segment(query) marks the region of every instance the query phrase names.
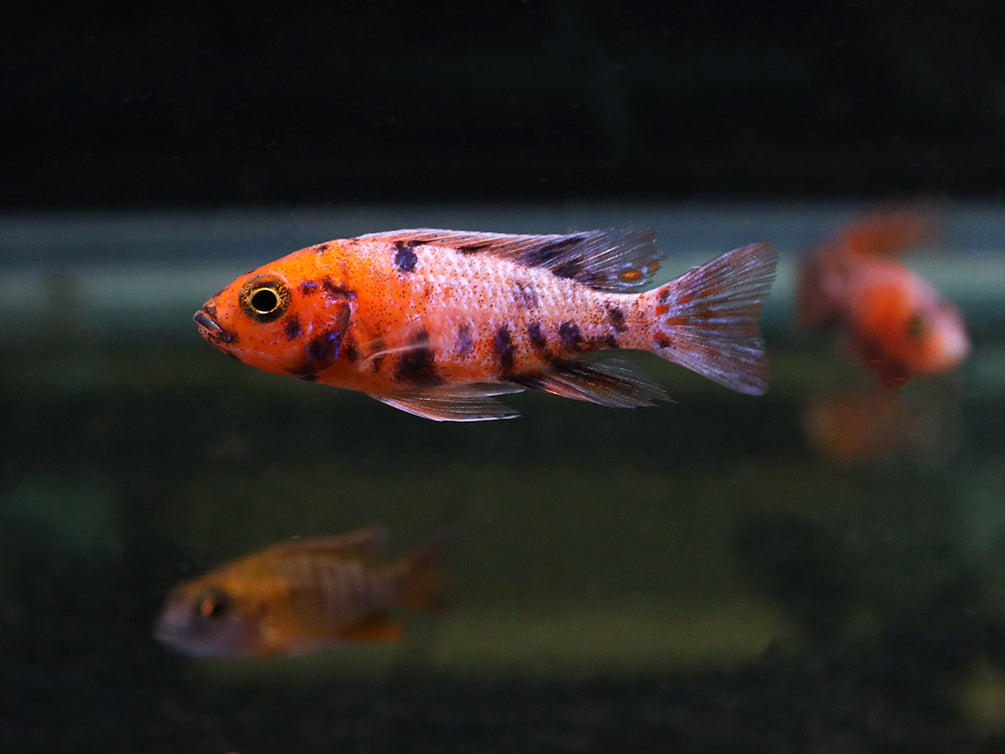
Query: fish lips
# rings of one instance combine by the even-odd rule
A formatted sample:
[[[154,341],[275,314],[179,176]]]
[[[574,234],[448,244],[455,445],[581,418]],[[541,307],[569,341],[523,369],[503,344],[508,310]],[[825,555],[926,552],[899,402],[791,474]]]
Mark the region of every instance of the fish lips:
[[[183,628],[173,624],[163,617],[155,623],[153,633],[155,640],[175,651],[195,657],[214,657],[226,654],[218,649],[211,643],[201,641]]]
[[[220,642],[218,637],[200,631],[193,624],[190,605],[186,602],[169,602],[154,623],[152,634],[157,641],[175,651],[194,657],[218,657],[232,654],[230,648]]]
[[[236,341],[236,335],[223,328],[214,318],[213,313],[204,308],[199,310],[193,315],[193,319],[196,323],[199,334],[208,341],[215,344],[228,344]]]

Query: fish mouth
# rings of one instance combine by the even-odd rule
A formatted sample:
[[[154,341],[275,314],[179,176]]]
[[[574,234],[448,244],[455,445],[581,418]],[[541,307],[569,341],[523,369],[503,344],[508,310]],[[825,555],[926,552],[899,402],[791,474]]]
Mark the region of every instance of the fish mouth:
[[[224,329],[213,317],[211,314],[204,309],[200,309],[195,313],[193,317],[200,335],[211,342],[224,343],[230,343],[235,339],[233,334]]]
[[[152,632],[155,639],[163,643],[172,644],[176,642],[182,633],[176,628],[167,623],[163,619],[159,619],[154,623]]]

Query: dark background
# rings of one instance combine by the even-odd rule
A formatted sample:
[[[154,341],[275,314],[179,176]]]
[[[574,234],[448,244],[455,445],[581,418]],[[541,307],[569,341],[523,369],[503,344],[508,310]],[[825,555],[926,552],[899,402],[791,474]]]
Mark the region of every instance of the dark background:
[[[54,7],[37,3],[6,10],[1,36],[4,146],[0,152],[0,208],[135,206],[253,206],[387,201],[550,200],[574,197],[743,199],[938,194],[999,197],[1005,177],[1005,6],[1000,3],[875,2],[837,4],[505,2],[467,3],[438,0],[410,3],[362,0],[293,8],[278,4],[178,2],[111,12],[89,3]]]

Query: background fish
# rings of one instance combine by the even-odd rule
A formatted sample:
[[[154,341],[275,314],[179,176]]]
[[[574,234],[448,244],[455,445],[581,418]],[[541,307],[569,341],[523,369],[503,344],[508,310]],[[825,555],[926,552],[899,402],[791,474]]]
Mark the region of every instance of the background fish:
[[[394,231],[329,242],[300,250],[238,278],[206,303],[194,316],[201,335],[222,351],[263,370],[363,392],[404,411],[435,420],[467,421],[507,418],[517,414],[491,397],[528,388],[609,406],[630,407],[649,405],[667,397],[661,388],[624,361],[609,358],[612,350],[648,350],[742,393],[762,394],[769,375],[757,323],[774,274],[775,252],[767,243],[739,248],[654,290],[645,290],[662,257],[652,232],[602,231],[533,236],[421,229]]]
[[[424,547],[389,565],[379,563],[387,535],[380,527],[370,527],[339,536],[305,538],[277,544],[255,554],[236,560],[173,589],[155,625],[155,638],[184,653],[199,656],[254,656],[299,653],[351,641],[389,641],[399,639],[402,627],[387,612],[394,604],[420,610],[442,610],[451,602],[439,555],[444,537],[440,535]]]
[[[805,328],[835,324],[842,327],[851,346],[860,356],[865,366],[877,374],[881,383],[889,387],[902,386],[912,375],[945,373],[954,370],[968,354],[970,345],[964,321],[960,312],[926,281],[897,260],[896,254],[931,237],[934,227],[929,215],[916,211],[883,210],[868,216],[845,227],[836,239],[809,254],[802,262],[797,295],[797,320]]]

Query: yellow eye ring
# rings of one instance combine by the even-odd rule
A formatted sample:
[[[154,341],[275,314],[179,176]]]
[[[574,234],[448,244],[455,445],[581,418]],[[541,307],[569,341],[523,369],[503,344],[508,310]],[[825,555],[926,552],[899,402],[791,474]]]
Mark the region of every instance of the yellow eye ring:
[[[240,294],[240,302],[241,308],[245,315],[256,322],[265,323],[274,321],[284,314],[290,304],[290,290],[284,282],[275,277],[267,275],[258,275],[246,282],[242,287]]]

